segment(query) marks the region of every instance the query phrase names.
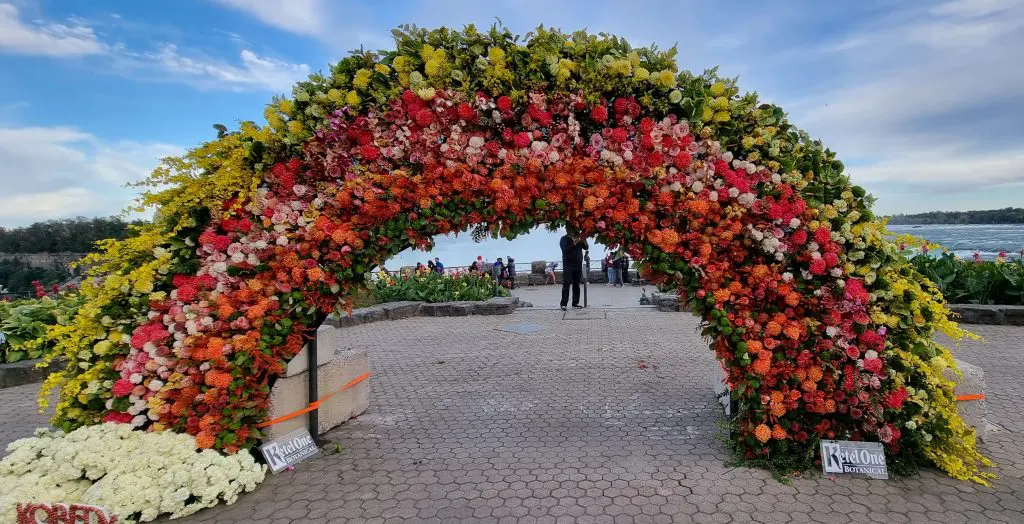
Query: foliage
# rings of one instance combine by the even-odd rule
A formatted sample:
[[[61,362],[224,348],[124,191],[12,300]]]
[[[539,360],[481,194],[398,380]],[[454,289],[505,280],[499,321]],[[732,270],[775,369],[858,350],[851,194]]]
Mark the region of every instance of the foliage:
[[[7,229],[0,226],[0,253],[56,253],[61,252],[84,253],[94,251],[96,242],[105,239],[124,239],[132,234],[131,225],[141,225],[141,221],[128,222],[118,217],[101,217],[91,218],[80,217],[72,219],[53,220],[35,223],[25,227]]]
[[[0,258],[0,295],[7,293],[18,295],[30,295],[33,288],[32,282],[38,281],[47,284],[61,283],[71,278],[71,272],[64,266],[56,264],[52,267],[32,267],[25,260],[15,257],[9,258]]]
[[[290,98],[275,99],[266,109],[264,128],[248,122],[163,165],[150,180],[139,206],[158,206],[156,220],[130,239],[105,243],[81,292],[86,301],[70,324],[53,326],[45,337],[70,364],[46,384],[62,388],[55,423],[67,429],[111,419],[153,431],[170,430],[194,434],[198,445],[232,452],[255,445],[261,435],[255,426],[267,417],[268,381],[299,351],[317,319],[349,300],[369,270],[410,246],[423,247],[436,235],[472,229],[511,239],[539,224],[574,227],[613,249],[623,245],[654,285],[670,283],[700,316],[740,408],[729,442],[745,460],[769,464],[806,464],[821,438],[881,441],[898,470],[930,462],[957,478],[986,482],[972,430],[958,417],[952,384],[942,372],[955,365],[949,352],[931,339],[938,329],[957,339],[966,335],[953,323],[937,289],[902,255],[871,212],[871,197],[850,182],[835,154],[789,123],[784,112],[712,71],[696,74],[676,69],[675,50],[635,49],[619,37],[539,29],[524,41],[500,26],[482,32],[471,26],[461,30],[396,29],[396,51],[360,52],[296,85]]]
[[[116,515],[120,521],[150,521],[161,515],[177,518],[223,502],[232,504],[240,493],[251,491],[264,479],[266,467],[256,463],[248,452],[227,457],[213,450],[197,451],[194,437],[170,432],[152,433],[133,431],[126,425],[105,424],[81,428],[67,434],[40,429],[34,437],[17,440],[8,446],[8,453],[0,463],[0,522],[15,522],[15,507],[18,502],[37,501],[90,504],[102,507]]]
[[[0,333],[5,334],[5,341],[0,344],[0,363],[11,363],[26,359],[42,358],[48,349],[42,342],[48,327],[58,324],[67,325],[77,309],[82,303],[81,297],[75,292],[65,292],[33,299],[23,299],[12,301],[0,301]]]
[[[487,274],[476,274],[464,273],[456,276],[427,272],[421,274],[406,276],[383,276],[373,283],[373,296],[380,302],[409,301],[421,301],[431,303],[455,301],[480,301],[499,296],[509,296],[508,290],[500,286]]]
[[[947,252],[939,254],[917,254],[911,257],[912,264],[919,273],[934,283],[947,301],[957,303],[1011,305],[1024,305],[1024,257],[1011,260],[1001,257],[994,261],[977,260],[967,261]]]
[[[935,224],[1024,224],[1024,208],[1007,207],[1003,209],[991,210],[961,211],[936,211],[909,215],[899,214],[892,216],[889,223],[896,225]]]

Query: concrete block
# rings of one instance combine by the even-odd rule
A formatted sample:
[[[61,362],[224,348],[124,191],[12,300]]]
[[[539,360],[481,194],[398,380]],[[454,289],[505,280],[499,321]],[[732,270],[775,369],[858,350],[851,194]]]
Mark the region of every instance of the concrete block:
[[[1002,324],[1002,314],[999,310],[999,306],[992,306],[969,304],[955,304],[950,306],[951,310],[960,316],[959,322],[971,324],[984,324],[995,325]]]
[[[985,394],[985,383],[983,370],[979,367],[957,359],[956,364],[962,373],[962,377],[958,377],[952,370],[946,370],[946,377],[956,382],[955,395]],[[979,400],[959,401],[957,405],[959,414],[968,425],[975,428],[978,440],[984,442],[986,437],[987,425],[987,416],[986,399],[983,398]]]
[[[417,301],[399,301],[379,305],[384,311],[385,317],[389,320],[395,320],[413,317],[418,315],[421,303]]]
[[[532,261],[531,264],[531,273],[534,274],[542,275],[545,273],[547,262],[545,261]]]
[[[1024,306],[1001,306],[1000,311],[1005,325],[1024,326]]]
[[[322,434],[365,411],[369,403],[370,379],[366,379],[347,390],[336,394],[322,404],[318,412],[319,433]],[[347,350],[336,352],[331,360],[318,368],[318,387],[321,397],[343,386],[352,380],[369,371],[368,355],[364,350]],[[278,378],[271,390],[269,420],[273,419],[301,409],[308,405],[308,372],[303,372],[296,375]],[[273,440],[308,424],[308,415],[304,414],[263,429],[266,439]]]
[[[66,361],[62,359],[56,359],[43,369],[36,366],[41,363],[42,359],[31,359],[29,360],[24,360],[13,363],[0,364],[0,388],[12,387],[26,384],[43,382],[49,375],[64,368]]]
[[[323,366],[333,360],[336,348],[336,341],[339,328],[335,326],[335,321],[329,324],[325,322],[317,329],[317,366]],[[308,344],[289,361],[284,377],[290,377],[306,371],[308,368]]]

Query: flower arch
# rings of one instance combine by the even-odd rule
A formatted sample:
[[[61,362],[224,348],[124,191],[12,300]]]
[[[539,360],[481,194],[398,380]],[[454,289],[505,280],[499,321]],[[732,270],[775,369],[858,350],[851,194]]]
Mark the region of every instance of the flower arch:
[[[258,442],[271,380],[298,351],[319,315],[341,307],[369,269],[409,246],[428,246],[434,235],[467,230],[512,237],[539,224],[573,225],[606,244],[625,247],[652,280],[677,286],[699,316],[740,407],[730,444],[746,459],[786,467],[809,467],[819,438],[881,440],[898,470],[931,462],[957,478],[984,480],[972,432],[957,415],[952,387],[942,370],[955,366],[949,352],[930,339],[937,329],[962,337],[932,285],[909,266],[870,211],[870,196],[849,181],[835,155],[789,123],[783,112],[709,70],[701,75],[677,71],[674,49],[633,48],[615,37],[539,29],[522,42],[503,27],[481,32],[470,26],[461,31],[402,28],[395,31],[397,50],[358,53],[296,85],[290,98],[275,99],[266,109],[266,126],[245,122],[232,133],[218,124],[218,138],[162,165],[144,185],[140,207],[156,206],[156,220],[129,240],[105,243],[82,290],[87,300],[70,326],[58,326],[48,334],[70,365],[47,382],[63,391],[54,421],[66,429],[102,421],[125,422],[142,429],[196,434],[199,445],[233,452]]]

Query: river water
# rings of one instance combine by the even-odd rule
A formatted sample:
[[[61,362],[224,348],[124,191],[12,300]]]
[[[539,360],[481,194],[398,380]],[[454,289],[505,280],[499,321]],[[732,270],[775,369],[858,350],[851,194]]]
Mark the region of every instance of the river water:
[[[941,245],[962,258],[971,258],[976,251],[985,259],[994,259],[1000,251],[1004,251],[1013,258],[1017,258],[1024,247],[1024,224],[998,224],[994,225],[889,225],[888,230],[898,233],[907,233]]]

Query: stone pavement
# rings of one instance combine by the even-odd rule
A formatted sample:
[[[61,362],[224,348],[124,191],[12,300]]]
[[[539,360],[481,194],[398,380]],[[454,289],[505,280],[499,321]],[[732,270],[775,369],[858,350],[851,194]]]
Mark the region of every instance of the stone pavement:
[[[596,283],[587,285],[588,290],[587,295],[589,307],[603,309],[616,308],[640,308],[639,300],[643,291],[649,296],[657,289],[653,286],[635,286],[611,287],[603,283]],[[557,285],[529,286],[514,289],[512,293],[525,301],[532,303],[535,308],[542,309],[551,309],[559,307],[561,296],[561,284]],[[583,292],[581,288],[581,305],[583,302]]]
[[[341,445],[274,477],[232,506],[220,506],[184,519],[188,522],[671,522],[821,522],[945,523],[1024,522],[1024,446],[1018,440],[1024,431],[1024,403],[1017,388],[1024,373],[1023,328],[973,326],[989,343],[967,345],[957,355],[986,369],[992,418],[999,422],[984,448],[997,463],[999,478],[992,489],[956,481],[930,469],[915,477],[888,481],[825,478],[813,473],[783,486],[762,470],[726,467],[727,454],[716,439],[718,414],[707,373],[714,359],[695,331],[697,320],[686,313],[662,313],[649,309],[611,310],[605,320],[562,321],[560,311],[525,310],[503,317],[420,318],[349,327],[344,344],[369,350],[373,372],[370,411],[327,435]],[[1,436],[27,435],[40,420],[23,414],[31,409],[32,386],[0,390]],[[522,335],[495,330],[516,321],[545,325],[541,332]]]

